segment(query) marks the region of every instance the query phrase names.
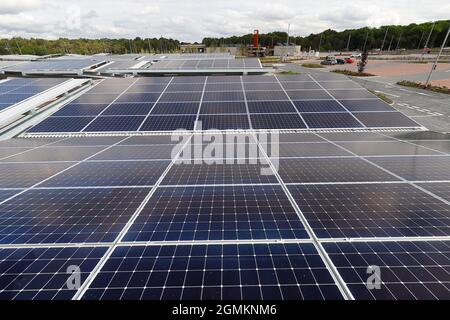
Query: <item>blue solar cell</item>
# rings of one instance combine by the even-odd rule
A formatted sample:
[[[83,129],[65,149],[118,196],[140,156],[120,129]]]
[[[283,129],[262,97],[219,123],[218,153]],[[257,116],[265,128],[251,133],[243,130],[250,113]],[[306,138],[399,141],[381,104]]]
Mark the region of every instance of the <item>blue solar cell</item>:
[[[249,129],[249,123],[247,115],[242,115],[228,114],[226,115],[200,115],[198,121],[196,128],[198,130],[207,130],[211,129],[224,130],[245,129]]]
[[[250,114],[251,113],[296,113],[295,109],[290,101],[256,101],[252,102],[248,102],[248,106]]]
[[[367,99],[365,100],[340,100],[341,103],[350,111],[394,111],[396,110],[384,102],[380,100],[372,99]]]
[[[184,163],[181,161],[176,161],[162,181],[162,185],[181,185],[204,184],[228,184],[261,183],[277,183],[277,179],[271,170],[268,163],[263,160],[244,159],[240,162],[235,159],[230,159],[233,161],[219,160],[212,163],[202,162],[204,163]]]
[[[166,92],[172,92],[191,91],[195,91],[199,92],[203,91],[204,84],[202,83],[188,83],[180,84],[172,83],[167,87]]]
[[[74,163],[30,163],[32,164],[24,163],[0,163],[0,188],[20,188],[29,187],[40,182],[65,169]]]
[[[276,91],[283,90],[283,88],[277,83],[244,83],[244,87],[246,91],[257,91],[261,90],[266,91]]]
[[[126,91],[128,92],[126,93],[135,93],[152,92],[161,93],[165,89],[167,85],[165,84],[146,84],[144,85],[134,85]]]
[[[62,108],[53,114],[52,116],[95,116],[102,112],[108,105],[109,104],[84,104],[68,103],[70,104],[66,105]]]
[[[0,103],[0,110],[6,109],[8,107],[12,105],[8,103],[9,104]]]
[[[83,162],[43,183],[42,186],[51,187],[102,186],[147,186],[155,183],[168,165],[170,161],[114,161],[106,162]]]
[[[302,115],[304,120],[305,120],[309,127],[314,128],[348,128],[363,127],[363,125],[359,123],[357,119],[356,119],[349,113],[303,113]]]
[[[289,100],[288,96],[286,95],[284,91],[247,91],[245,92],[247,101],[259,101],[264,100],[268,101],[279,100]]]
[[[209,102],[220,101],[243,101],[245,100],[243,92],[235,91],[225,91],[215,92],[211,91],[209,92],[205,92],[203,97],[203,101]]]
[[[115,101],[120,103],[125,102],[153,102],[157,101],[161,94],[162,93],[150,93],[144,92],[146,93],[126,93],[120,96],[120,97]]]
[[[349,99],[377,99],[377,97],[373,94],[366,90],[361,88],[362,89],[350,90],[329,90],[327,91],[337,99],[344,99],[342,100]]]
[[[0,95],[0,103],[7,104],[14,104],[22,101],[34,95],[35,94],[18,94],[6,93],[8,94],[4,94]]]
[[[229,114],[231,113],[236,114],[243,113],[247,114],[247,109],[245,103],[246,102],[240,102],[232,101],[234,102],[227,101],[229,102],[202,102],[200,113],[205,114]]]
[[[289,97],[293,100],[325,100],[332,99],[328,93],[326,91],[322,90],[289,90],[291,91],[286,91]]]
[[[82,284],[85,281],[91,272],[106,252],[108,248],[102,247],[84,247],[80,248],[70,247],[64,248],[14,248],[0,249],[0,273],[2,280],[0,283],[0,300],[70,300],[76,293],[77,289],[70,289],[67,285],[70,274],[67,271],[70,266],[78,266],[80,271],[80,279]]]
[[[299,81],[295,82],[282,82],[282,85],[285,90],[306,90],[317,89],[321,89],[319,85],[316,83],[312,81]]]
[[[190,187],[158,188],[133,224],[125,236],[124,241],[160,241],[193,240],[226,240],[271,239],[296,239],[309,237],[294,209],[280,186],[275,185],[271,186],[241,186],[219,187]]]
[[[306,126],[300,117],[296,112],[291,114],[252,114],[250,115],[253,128],[256,129],[297,129],[306,128]]]
[[[95,118],[93,117],[50,117],[45,119],[41,122],[27,131],[31,133],[60,132],[79,132]]]
[[[138,160],[161,159],[166,159],[170,160],[173,156],[173,152],[178,151],[178,145],[133,145],[129,146],[115,146],[108,149],[104,151],[92,158],[92,160]]]
[[[419,237],[446,236],[450,235],[450,206],[428,194],[408,184],[396,184],[372,184],[344,185],[340,184],[326,185],[316,185],[288,186],[289,190],[317,236],[321,238],[349,238],[372,237]]]
[[[448,201],[450,201],[450,183],[426,183],[422,184],[418,185],[438,196]]]
[[[187,114],[196,115],[198,111],[199,107],[199,103],[193,102],[195,103],[179,103],[173,102],[175,103],[157,103],[153,109],[152,110],[151,115],[156,114],[154,115],[161,114]]]
[[[170,92],[168,93],[164,93],[161,97],[160,102],[200,102],[202,94],[202,92]]]
[[[450,157],[446,156],[424,156],[416,157],[410,156],[404,157],[382,157],[370,158],[371,161],[396,174],[407,180],[414,181],[429,181],[450,180]]]
[[[172,131],[180,129],[181,130],[193,130],[195,121],[197,116],[191,115],[185,116],[149,116],[143,124],[139,131]]]
[[[122,115],[136,115],[134,116],[142,115],[146,116],[145,115],[149,114],[149,113],[152,108],[154,104],[152,103],[113,103],[101,114],[104,115],[113,115],[117,116]]]
[[[76,104],[82,103],[83,104],[108,104],[114,101],[117,97],[119,93],[111,94],[91,94],[88,92],[71,102],[71,103]]]
[[[105,148],[104,146],[96,147],[79,147],[75,146],[65,147],[57,146],[59,147],[52,146],[47,147],[43,147],[34,149],[9,157],[4,161],[13,162],[22,162],[55,161],[80,161],[100,151]]]
[[[19,189],[16,190],[0,190],[0,202],[4,202],[3,201],[18,193],[22,191]]]
[[[86,189],[32,189],[0,205],[0,243],[5,244],[77,243],[90,242],[113,242],[149,192],[150,188],[88,188]]]
[[[291,159],[280,159],[279,164],[278,171],[282,179],[287,183],[303,183],[316,182],[320,183],[331,182],[356,182],[379,181],[398,181],[400,180],[382,170],[358,158],[339,158],[313,158]]]
[[[124,131],[136,131],[144,120],[146,118],[143,116],[100,116],[93,121],[88,127],[83,130],[85,132],[101,132]]]
[[[339,103],[333,100],[319,100],[315,101],[293,101],[296,107],[299,112],[310,112],[314,113],[319,112],[347,112]]]
[[[446,241],[418,242],[402,242],[336,243],[325,243],[324,247],[355,298],[366,300],[372,299],[389,300],[450,300],[450,292],[448,282],[448,262],[450,258],[450,242]],[[380,288],[372,290],[367,286],[368,279],[373,273],[368,271],[369,266],[378,266],[380,270]]]
[[[205,92],[212,91],[242,91],[242,85],[240,81],[238,79],[238,82],[234,83],[235,82],[225,83],[207,83],[205,88]]]
[[[399,112],[367,112],[365,113],[354,113],[355,117],[357,118],[368,127],[420,127],[420,125],[411,119]]]
[[[309,298],[316,299],[342,299],[342,296],[327,268],[312,244],[229,244],[225,245],[199,245],[118,247],[114,252],[90,286],[83,298],[88,299],[151,299],[156,300],[177,299],[194,300],[209,299],[254,300],[258,299],[271,300],[296,300]]]

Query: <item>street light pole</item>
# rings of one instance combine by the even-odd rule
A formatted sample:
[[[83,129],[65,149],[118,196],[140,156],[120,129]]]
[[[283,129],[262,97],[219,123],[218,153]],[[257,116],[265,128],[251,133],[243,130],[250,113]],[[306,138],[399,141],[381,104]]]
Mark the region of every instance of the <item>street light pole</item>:
[[[351,34],[350,32],[348,39],[346,50],[348,52],[349,51],[349,47],[351,38]]]
[[[435,62],[434,63],[426,81],[425,85],[427,86],[431,78],[433,72],[436,68],[441,55],[444,49],[450,34],[450,26],[449,29],[445,37],[438,55]]]
[[[428,48],[428,44],[430,39],[435,26],[435,22],[433,22],[433,24],[427,39],[425,45],[424,49],[425,48]]]
[[[389,28],[390,27],[387,27],[383,41],[381,46],[380,51],[381,53],[383,50],[384,46],[387,36]]]
[[[368,38],[369,34],[369,31],[367,31],[367,32],[363,48],[362,52],[363,51],[364,52],[365,51]]]

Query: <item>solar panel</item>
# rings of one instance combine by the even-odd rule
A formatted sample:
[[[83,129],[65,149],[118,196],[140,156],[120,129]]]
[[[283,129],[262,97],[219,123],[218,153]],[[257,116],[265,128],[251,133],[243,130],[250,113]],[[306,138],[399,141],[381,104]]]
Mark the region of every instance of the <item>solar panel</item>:
[[[73,164],[73,163],[0,163],[0,188],[22,188],[29,187],[39,182],[52,176]]]
[[[398,179],[382,170],[358,158],[315,158],[287,159],[280,159],[279,173],[285,183],[294,183],[317,182],[323,183],[328,182],[355,182],[378,181],[394,181]]]
[[[345,151],[338,147],[328,143],[281,143],[278,145],[279,151],[279,157],[314,157],[337,156],[351,156],[351,154]]]
[[[70,300],[76,293],[77,289],[68,289],[67,285],[68,277],[67,271],[69,266],[78,266],[80,271],[80,278],[83,283],[107,250],[105,247],[84,247],[80,248],[70,247],[65,248],[12,248],[0,249],[0,273],[2,280],[0,283],[0,300]]]
[[[339,143],[340,145],[354,153],[361,156],[391,155],[437,155],[441,154],[441,153],[415,145],[409,143],[388,141],[382,142],[366,142],[343,142]]]
[[[124,188],[102,189],[98,188],[86,189],[37,189],[27,191],[0,205],[0,244],[29,244],[58,243],[113,242],[127,222],[149,192],[149,188]]]
[[[448,201],[450,201],[450,183],[424,183],[422,184],[417,184],[420,186],[438,196]]]
[[[343,243],[328,243],[323,245],[356,299],[407,300],[414,300],[449,299],[450,293],[448,282],[448,276],[450,252],[450,243],[446,241],[422,242],[410,242],[401,241],[397,242]],[[367,278],[367,269],[369,265],[375,265],[380,267],[380,273],[382,284],[378,290],[371,290],[366,286]]]
[[[20,162],[55,161],[80,161],[102,150],[104,147],[90,146],[78,147],[74,146],[68,147],[58,147],[51,146],[35,149],[30,150],[7,158],[3,161],[12,162]]]
[[[383,157],[371,158],[371,161],[392,172],[400,176],[405,179],[415,181],[429,181],[450,180],[450,158],[445,156],[424,156],[418,157]]]
[[[281,187],[276,185],[268,186],[188,187],[158,188],[139,216],[135,221],[125,236],[123,241],[141,241],[218,240],[278,239],[294,239],[309,238],[295,211]]]
[[[231,183],[235,184],[248,183],[246,184],[259,183],[277,183],[277,178],[273,175],[262,175],[260,170],[265,169],[269,170],[269,165],[260,159],[260,163],[256,164],[246,163],[242,164],[218,163],[206,164],[208,163],[194,164],[196,163],[187,164],[180,161],[176,161],[173,166],[165,176],[162,182],[162,185],[180,185],[203,184],[227,184]]]
[[[168,165],[170,161],[112,161],[110,162],[104,161],[102,162],[87,162],[81,163],[74,167],[50,179],[41,185],[47,187],[70,187],[85,186],[83,187],[94,186],[145,186],[154,184]]]
[[[195,245],[136,247],[118,247],[93,282],[84,296],[84,299],[150,299],[154,300],[167,299],[185,299],[189,300],[208,299],[256,300],[261,299],[273,300],[326,299],[342,299],[340,292],[313,245],[309,244],[249,244],[235,245]]]
[[[419,125],[380,100],[363,88],[355,89],[345,81],[323,81],[330,87],[341,87],[343,82],[350,87],[326,91],[310,76],[268,76],[219,77],[188,76],[157,79],[149,78],[125,79],[109,79],[99,82],[91,89],[28,131],[32,133],[56,133],[138,131],[172,131],[177,129],[194,130],[194,122],[197,115],[230,114],[228,118],[222,116],[205,118],[207,123],[202,129],[214,128],[220,130],[251,129],[250,125],[243,124],[247,121],[240,114],[253,118],[254,129],[309,129],[360,128],[419,127]],[[176,61],[165,61],[169,63],[179,63]],[[104,118],[104,116],[116,116],[113,118]],[[92,122],[94,116],[99,118]],[[137,116],[145,117],[145,121]],[[300,119],[298,113],[303,114]],[[290,115],[278,115],[284,113]]]
[[[319,238],[397,237],[446,236],[450,235],[450,206],[428,194],[408,184],[362,184],[354,185],[332,184],[315,185],[289,186],[290,191],[298,205]]]
[[[227,114],[229,115],[200,115],[198,119],[199,123],[197,124],[197,128],[200,128],[200,124],[202,130],[216,129],[218,130],[241,129],[249,129],[249,125],[248,118],[246,114],[242,115],[238,114],[238,115]]]

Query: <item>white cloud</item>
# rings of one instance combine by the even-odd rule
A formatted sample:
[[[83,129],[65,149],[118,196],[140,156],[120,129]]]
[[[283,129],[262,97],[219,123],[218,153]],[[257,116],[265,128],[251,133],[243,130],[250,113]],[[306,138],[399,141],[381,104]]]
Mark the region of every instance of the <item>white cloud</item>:
[[[416,0],[413,5],[408,0],[380,0],[367,4],[367,0],[354,0],[349,3],[338,2],[334,0],[316,0],[305,5],[297,0],[279,0],[268,4],[258,0],[142,0],[130,0],[125,3],[121,0],[58,0],[0,0],[0,35],[18,35],[26,37],[34,36],[46,38],[51,37],[130,37],[143,36],[160,37],[161,35],[178,39],[182,41],[201,41],[202,37],[240,35],[258,29],[262,32],[279,31],[286,31],[289,23],[291,24],[291,33],[303,36],[330,28],[339,30],[369,26],[374,27],[387,24],[405,24],[447,18],[450,7],[448,0]],[[80,28],[68,27],[66,22],[73,17],[67,10],[70,6],[80,11]]]

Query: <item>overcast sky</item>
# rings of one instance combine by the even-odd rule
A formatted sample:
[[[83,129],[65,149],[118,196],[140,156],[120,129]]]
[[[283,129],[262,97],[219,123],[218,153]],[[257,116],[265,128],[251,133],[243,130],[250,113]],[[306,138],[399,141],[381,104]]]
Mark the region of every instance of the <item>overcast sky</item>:
[[[338,30],[368,26],[374,27],[386,24],[405,24],[450,18],[450,0],[378,0],[370,2],[366,0],[339,1],[333,0],[316,0],[312,1],[290,0],[265,1],[255,0],[88,0],[0,0],[0,37],[9,37],[13,36],[50,38],[67,37],[71,38],[86,37],[90,38],[107,37],[113,38],[124,37],[158,37],[162,36],[175,38],[182,41],[201,41],[203,37],[218,37],[251,33],[256,27],[263,33],[277,30],[286,32],[288,23],[291,23],[291,34],[303,36],[330,28]]]

